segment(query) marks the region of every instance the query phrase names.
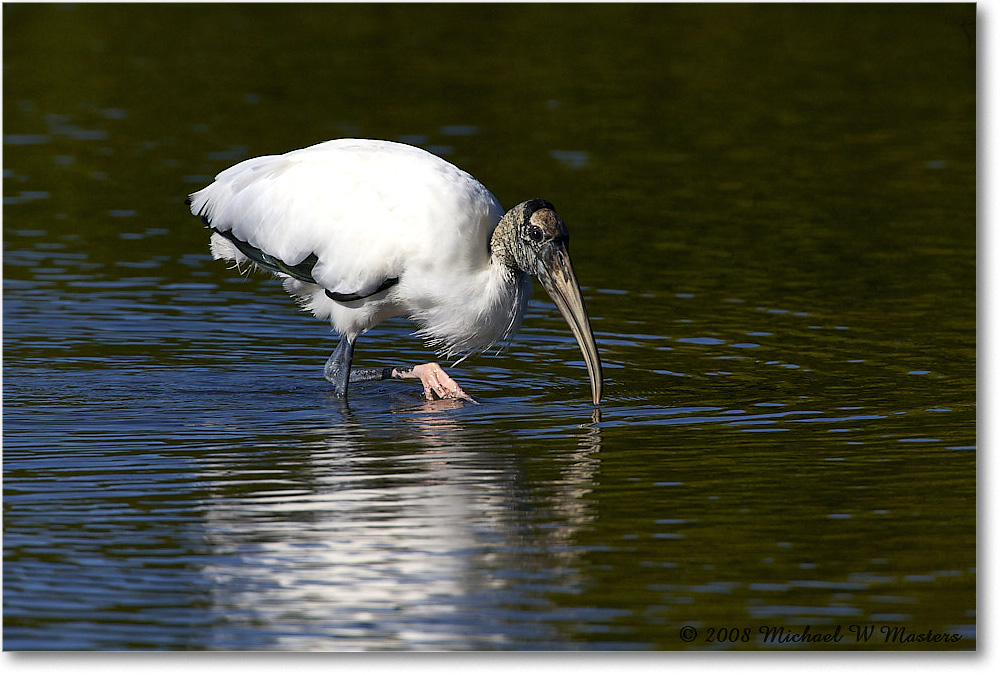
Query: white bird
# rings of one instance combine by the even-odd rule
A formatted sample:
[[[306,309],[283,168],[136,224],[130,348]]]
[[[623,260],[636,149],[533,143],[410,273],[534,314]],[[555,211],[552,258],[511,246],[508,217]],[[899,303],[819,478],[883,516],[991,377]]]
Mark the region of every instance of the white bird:
[[[414,146],[379,140],[339,139],[283,154],[249,159],[219,173],[212,184],[190,195],[188,206],[211,230],[212,257],[266,270],[282,278],[285,289],[318,318],[327,319],[342,338],[323,370],[338,396],[346,398],[349,382],[396,378],[420,378],[426,397],[472,399],[436,364],[350,370],[355,343],[360,335],[389,317],[406,316],[418,325],[416,333],[443,357],[467,356],[506,341],[519,329],[533,288],[529,275],[537,277],[562,313],[581,348],[588,369],[594,405],[601,401],[602,367],[568,251],[568,231],[552,205],[543,199],[526,200],[505,214],[497,199],[475,178],[441,158]]]

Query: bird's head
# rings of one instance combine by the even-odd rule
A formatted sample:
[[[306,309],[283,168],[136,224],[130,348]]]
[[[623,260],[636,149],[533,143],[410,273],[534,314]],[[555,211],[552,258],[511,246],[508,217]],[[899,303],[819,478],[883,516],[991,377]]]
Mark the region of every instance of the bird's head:
[[[568,250],[569,232],[551,203],[543,199],[533,199],[517,205],[505,214],[494,232],[491,243],[492,254],[502,263],[537,277],[569,325],[582,351],[589,373],[594,405],[598,404],[602,394],[602,367],[579,286],[574,273]]]

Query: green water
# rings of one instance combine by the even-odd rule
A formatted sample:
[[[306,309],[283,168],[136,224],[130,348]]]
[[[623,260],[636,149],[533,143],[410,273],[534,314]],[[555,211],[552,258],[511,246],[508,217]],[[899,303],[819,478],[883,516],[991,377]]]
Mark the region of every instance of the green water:
[[[507,649],[974,649],[976,645],[976,17],[974,5],[651,6],[3,5],[4,649],[68,649]],[[335,343],[328,326],[299,311],[272,279],[239,276],[209,258],[205,231],[183,206],[184,197],[242,158],[283,152],[342,135],[399,140],[426,147],[474,174],[507,206],[538,195],[553,201],[572,231],[571,249],[605,368],[605,401],[593,411],[582,357],[563,320],[539,287],[521,332],[504,354],[470,358],[451,372],[482,405],[421,401],[419,388],[395,381],[357,388],[346,408],[332,397],[321,368]],[[394,319],[359,340],[356,364],[413,363],[430,357],[405,321]],[[806,631],[830,642],[767,639]]]

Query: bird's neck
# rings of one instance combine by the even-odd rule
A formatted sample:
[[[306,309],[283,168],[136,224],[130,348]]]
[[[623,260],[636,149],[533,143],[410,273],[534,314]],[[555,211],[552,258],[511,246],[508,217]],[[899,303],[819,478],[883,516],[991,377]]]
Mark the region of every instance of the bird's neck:
[[[521,271],[514,254],[514,240],[515,232],[506,214],[492,233],[490,244],[490,253],[491,263],[502,265],[513,271]]]

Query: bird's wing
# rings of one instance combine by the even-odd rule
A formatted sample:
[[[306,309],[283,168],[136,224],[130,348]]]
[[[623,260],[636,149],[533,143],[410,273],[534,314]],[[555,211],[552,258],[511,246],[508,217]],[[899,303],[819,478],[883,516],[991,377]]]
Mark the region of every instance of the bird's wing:
[[[249,159],[220,173],[212,184],[191,196],[191,210],[248,257],[269,270],[323,286],[331,296],[365,298],[400,277],[408,266],[430,265],[441,259],[482,258],[457,262],[484,264],[487,253],[486,242],[502,211],[495,199],[478,181],[449,163],[422,150],[396,143],[339,139],[282,155]],[[456,213],[468,214],[456,221]],[[458,232],[448,231],[449,223]]]
[[[312,269],[318,261],[316,254],[310,254],[301,262],[295,265],[290,265],[282,260],[268,254],[263,251],[236,237],[231,230],[219,230],[213,227],[213,232],[229,241],[238,251],[257,265],[276,274],[283,274],[304,282],[316,284],[316,280],[312,276]]]

